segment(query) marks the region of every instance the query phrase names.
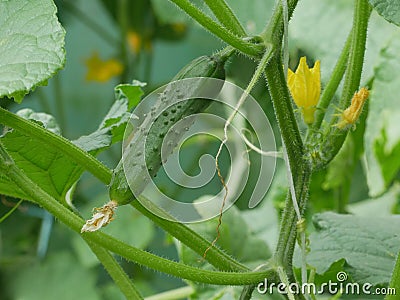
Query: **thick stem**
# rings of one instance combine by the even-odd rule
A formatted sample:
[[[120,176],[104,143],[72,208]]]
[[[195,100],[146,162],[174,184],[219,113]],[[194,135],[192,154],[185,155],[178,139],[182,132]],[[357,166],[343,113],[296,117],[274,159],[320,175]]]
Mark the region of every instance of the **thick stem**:
[[[109,274],[126,298],[127,299],[132,299],[134,300],[139,299],[143,299],[139,292],[134,285],[132,281],[117,262],[114,258],[108,251],[96,244],[90,241],[85,238],[86,241],[93,252],[105,268]]]
[[[282,39],[283,29],[283,12],[281,2],[277,1],[274,13],[271,18],[261,35],[264,40],[270,42],[275,46],[277,46],[279,50],[281,45]],[[290,19],[299,0],[287,0],[288,8],[288,19]]]
[[[367,31],[370,13],[371,13],[371,9],[367,0],[356,0],[353,23],[351,48],[348,67],[346,73],[342,96],[339,104],[339,108],[344,109],[349,105],[353,95],[358,89],[360,84],[366,46]]]
[[[0,117],[1,123],[18,130],[27,135],[35,138],[56,148],[62,153],[90,172],[105,184],[109,184],[112,176],[112,172],[94,157],[73,144],[68,140],[47,130],[39,125],[33,122],[27,120],[0,108]],[[202,255],[209,245],[209,242],[194,232],[188,227],[180,223],[166,221],[149,212],[137,201],[133,201],[132,204],[136,209],[140,211],[150,219],[197,253]],[[206,260],[219,269],[226,271],[245,271],[249,269],[241,264],[219,249],[214,247],[209,250]]]
[[[228,44],[234,47],[238,50],[248,55],[253,56],[259,56],[263,51],[263,46],[254,44],[246,41],[232,33],[209,17],[196,7],[188,0],[169,0],[174,3],[205,28]]]
[[[117,15],[120,31],[120,58],[122,59],[124,67],[123,73],[121,75],[121,82],[128,82],[129,74],[129,62],[127,46],[128,21],[128,4],[127,0],[117,0]]]
[[[319,101],[315,115],[315,120],[308,132],[308,136],[311,136],[312,133],[317,132],[321,125],[327,109],[343,77],[346,70],[349,54],[352,37],[352,31],[351,31],[342,50],[341,54],[335,66],[329,81],[324,90]]]
[[[265,71],[265,73],[275,113],[282,137],[287,149],[287,152],[291,170],[293,170],[294,176],[297,170],[302,170],[304,162],[304,147],[295,117],[292,103],[287,86],[282,66],[282,62],[280,56],[280,52],[277,52],[271,60]]]
[[[138,201],[135,200],[130,203],[136,209],[177,239],[201,256],[203,256],[205,250],[209,248],[206,258],[205,259],[211,264],[222,271],[250,271],[247,267],[241,264],[225,253],[216,247],[209,247],[210,242],[206,240],[188,227],[178,222],[172,222],[160,217],[159,217],[148,210]],[[148,202],[146,206],[151,206],[151,211],[157,211],[158,208],[150,201],[146,201]]]
[[[287,10],[287,20],[283,20],[283,11],[281,3],[278,1],[273,14],[268,24],[261,35],[264,40],[271,43],[275,53],[265,70],[265,74],[269,88],[272,101],[279,128],[284,142],[286,144],[289,164],[291,169],[296,170],[296,174],[303,169],[303,155],[304,149],[303,144],[293,110],[293,108],[286,82],[284,71],[282,67],[281,54],[281,47],[284,28],[284,21],[288,21],[292,15],[297,4],[298,0],[290,0],[285,3]],[[292,201],[286,201],[285,213],[282,220],[278,245],[282,244],[276,252],[278,253],[274,256],[282,256],[282,259],[276,259],[277,265],[282,265],[283,257],[291,255],[285,255],[291,248],[287,251],[286,246],[291,236],[292,231],[294,230],[294,242],[296,238],[296,215]],[[243,289],[241,296],[241,300],[246,300],[251,298],[254,287],[248,286]],[[292,274],[291,263],[291,256],[289,266],[285,270]],[[295,281],[291,275],[290,280]],[[297,177],[293,180],[298,182]],[[297,199],[303,199],[301,196]]]
[[[286,147],[289,164],[292,171],[292,175],[296,197],[301,216],[305,209],[309,186],[311,171],[308,161],[304,157],[304,148],[294,115],[292,103],[286,83],[279,53],[270,63],[265,72],[269,87],[270,93],[281,134]],[[279,238],[274,258],[277,265],[282,267],[291,282],[295,282],[292,267],[292,261],[297,235],[296,226],[298,221],[298,217],[294,208],[292,198],[289,191],[286,201],[281,224]],[[301,299],[301,295],[295,297]]]
[[[267,278],[272,282],[277,280],[275,271],[270,269],[266,271],[237,273],[231,272],[219,272],[200,269],[165,259],[128,245],[116,239],[101,232],[96,232],[86,233],[83,235],[86,240],[97,244],[129,260],[162,272],[181,278],[204,283],[220,285],[245,285],[257,283]],[[0,169],[39,205],[48,211],[73,230],[79,233],[84,223],[83,220],[65,207],[39,187],[32,181],[16,166],[0,142]]]
[[[297,232],[296,226],[298,221],[298,218],[293,206],[293,202],[289,191],[288,192],[283,213],[279,236],[275,254],[275,259],[278,265],[282,265],[284,268],[290,279],[292,279],[292,262],[294,249],[296,244]],[[302,172],[294,177],[295,185],[296,197],[298,200],[298,204],[301,214],[303,215],[306,207],[309,187],[311,174],[310,166],[305,165]]]
[[[212,11],[222,25],[233,33],[240,37],[246,36],[246,33],[235,14],[224,0],[203,0]]]
[[[344,85],[342,95],[339,104],[339,108],[343,110],[349,106],[353,95],[359,88],[364,60],[364,56],[366,47],[366,43],[368,23],[371,10],[370,6],[367,0],[357,0],[355,5],[353,25],[351,46],[349,59],[345,77]],[[339,120],[339,116],[333,116],[329,125],[327,133],[324,136],[318,152],[322,154],[316,156],[314,163],[315,168],[320,168],[325,166],[334,158],[341,148],[350,129],[339,129],[336,125]]]
[[[289,279],[287,275],[283,269],[282,267],[278,267],[278,271],[277,269],[279,275],[280,281],[285,285],[286,289],[287,296],[289,299],[290,300],[295,300],[295,298],[294,296],[289,289],[289,285],[290,285]]]

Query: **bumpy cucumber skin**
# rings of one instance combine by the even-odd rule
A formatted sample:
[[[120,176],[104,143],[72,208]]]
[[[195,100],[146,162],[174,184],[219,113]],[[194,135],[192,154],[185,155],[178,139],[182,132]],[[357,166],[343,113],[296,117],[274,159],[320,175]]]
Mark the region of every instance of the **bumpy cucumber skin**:
[[[204,99],[192,99],[171,105],[166,114],[161,114],[153,123],[150,131],[147,136],[136,137],[146,139],[146,149],[150,149],[145,154],[145,158],[147,170],[152,177],[156,175],[162,164],[161,157],[161,147],[163,139],[171,127],[178,121],[190,115],[198,113],[203,111],[211,104],[212,100]],[[173,81],[186,78],[201,77],[209,77],[225,80],[225,71],[224,66],[228,56],[219,56],[218,54],[213,56],[202,56],[197,58],[183,68],[173,79]],[[134,198],[125,176],[122,159],[113,172],[113,176],[109,188],[109,193],[110,199],[115,201],[120,205],[124,205],[130,203]],[[146,182],[139,181],[144,177],[139,170],[137,174],[137,185],[145,187]],[[134,154],[135,149],[130,149]],[[142,134],[139,130],[136,134]],[[180,133],[176,136],[180,136],[184,133]],[[172,151],[175,144],[171,148]],[[134,143],[132,146],[135,147]],[[136,170],[131,171],[136,172]]]

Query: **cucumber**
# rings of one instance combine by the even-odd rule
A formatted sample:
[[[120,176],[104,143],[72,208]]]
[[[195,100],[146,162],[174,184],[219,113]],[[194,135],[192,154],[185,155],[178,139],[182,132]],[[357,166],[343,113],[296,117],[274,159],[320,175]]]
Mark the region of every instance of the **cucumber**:
[[[155,119],[151,112],[157,109],[156,105],[146,115],[141,127],[151,123],[151,129],[147,131],[141,130],[136,131],[129,146],[129,151],[130,155],[142,156],[140,143],[134,142],[146,140],[146,149],[150,150],[144,152],[146,171],[144,165],[138,165],[132,162],[129,168],[135,186],[135,191],[143,191],[147,183],[143,172],[148,172],[151,177],[155,176],[163,163],[161,157],[161,145],[170,128],[179,121],[185,118],[186,126],[191,125],[189,116],[204,111],[212,102],[212,100],[206,99],[191,99],[172,104]],[[233,52],[233,49],[228,51],[222,51],[212,56],[202,56],[197,58],[187,65],[176,75],[172,81],[188,78],[201,77],[209,77],[225,80],[225,71],[224,66],[227,60]],[[130,203],[134,198],[125,176],[123,159],[122,159],[114,170],[111,182],[109,186],[109,195],[111,200],[115,201],[120,205],[124,205]],[[176,131],[174,137],[168,136],[169,154],[172,152],[177,142],[184,133]],[[160,95],[160,101],[167,101],[173,97],[179,97],[179,91],[171,91],[167,87],[162,95]]]

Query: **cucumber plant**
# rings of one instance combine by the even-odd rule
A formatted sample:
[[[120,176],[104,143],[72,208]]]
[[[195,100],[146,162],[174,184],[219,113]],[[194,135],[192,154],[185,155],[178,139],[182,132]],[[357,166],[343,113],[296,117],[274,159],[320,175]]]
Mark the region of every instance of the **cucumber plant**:
[[[291,288],[311,283],[321,288],[332,281],[355,286],[367,286],[380,299],[398,299],[394,292],[400,293],[400,243],[398,236],[399,217],[390,215],[399,212],[398,196],[400,137],[395,122],[400,114],[396,102],[400,77],[399,68],[400,10],[396,0],[356,0],[345,2],[303,0],[276,0],[271,16],[251,16],[261,22],[241,22],[248,7],[257,7],[257,2],[214,0],[193,3],[188,0],[169,0],[175,7],[160,1],[99,1],[117,27],[121,37],[119,41],[75,4],[56,1],[61,19],[68,23],[65,13],[76,16],[115,48],[119,60],[102,61],[96,53],[85,64],[98,68],[86,77],[102,81],[118,73],[120,83],[114,88],[116,100],[96,131],[73,141],[61,135],[67,121],[63,113],[58,72],[65,65],[64,30],[58,20],[56,4],[51,0],[39,1],[8,0],[0,2],[0,98],[0,122],[3,132],[0,138],[0,192],[4,210],[13,198],[22,199],[0,219],[2,236],[24,223],[17,213],[18,206],[27,203],[22,213],[42,208],[81,237],[104,267],[126,299],[143,299],[141,283],[113,255],[120,256],[131,262],[186,280],[186,287],[155,295],[152,299],[178,299],[184,297],[195,299],[257,299],[261,297],[296,299],[325,299],[330,290],[306,291]],[[225,134],[214,160],[220,186],[225,193],[218,220],[188,225],[170,219],[165,211],[150,199],[134,200],[147,186],[149,178],[160,174],[160,168],[193,122],[191,116],[206,111],[212,100],[192,98],[177,102],[171,100],[183,96],[174,87],[174,82],[191,78],[215,78],[222,84],[211,92],[218,94],[225,82],[239,78],[243,70],[252,74],[243,96],[235,100],[224,127],[214,129]],[[259,89],[269,96],[260,101],[266,114],[272,117],[281,141],[280,153],[270,153],[242,133],[249,150],[253,151],[248,163],[256,165],[258,156],[274,155],[284,158],[272,189],[261,206],[249,210],[239,204],[224,213],[224,223],[221,217],[228,188],[220,171],[223,159],[218,156],[230,138],[227,129],[239,120],[239,111],[246,100],[245,94],[257,93]],[[183,13],[226,44],[223,50],[209,49],[209,53],[193,60],[171,79],[152,107],[131,118],[131,110],[139,104],[145,92],[144,84],[135,80],[143,67],[143,78],[151,83],[151,73],[152,41],[160,40],[177,41],[192,33]],[[143,217],[152,221],[176,240],[180,263],[120,241],[107,231],[119,222],[119,213],[132,207]],[[29,92],[46,83],[53,75],[59,125],[53,116],[26,108],[14,113],[10,99],[19,104]],[[81,215],[87,215],[78,200],[84,171],[90,172],[108,191],[109,203],[95,210],[92,218],[85,222]],[[5,291],[0,291],[0,298],[25,298],[21,276],[11,276],[17,271],[2,271],[10,264],[0,259],[0,277],[6,281]],[[112,155],[111,144],[122,141],[125,157],[144,156],[144,161],[128,160],[126,169],[123,157],[114,158],[116,167],[111,169],[95,157],[102,151]],[[335,26],[339,26],[327,11],[350,21],[348,35],[341,52],[337,50],[338,37],[344,37]],[[353,299],[349,290],[336,290],[334,298]],[[297,51],[316,61],[310,69],[305,57],[301,58],[296,71]],[[142,235],[142,225],[122,228],[134,235]],[[66,283],[63,272],[56,268],[55,282]],[[45,111],[46,95],[41,88],[35,95],[40,95]],[[275,239],[270,233],[273,223],[280,229]],[[381,32],[391,32],[390,37],[384,42]],[[271,252],[264,239],[265,235],[275,250]],[[73,297],[86,297],[72,288]],[[259,24],[266,24],[263,30],[253,31]],[[331,70],[323,65],[336,61]],[[294,259],[296,246],[300,250],[298,259]],[[70,277],[81,278],[78,269]],[[183,12],[172,14],[177,7]],[[245,132],[253,135],[253,127]],[[233,174],[240,180],[243,174]],[[367,289],[362,296],[369,297]],[[65,261],[72,260],[65,254]]]
[[[148,131],[139,129],[133,138],[139,141],[146,140],[146,148],[151,150],[145,153],[145,160],[147,171],[143,169],[142,165],[130,166],[130,168],[139,182],[134,184],[140,189],[144,189],[146,184],[143,180],[144,176],[143,172],[148,172],[152,177],[157,173],[162,164],[161,151],[161,146],[165,136],[171,127],[177,122],[188,116],[204,111],[210,105],[212,101],[208,99],[192,99],[169,105],[168,102],[176,96],[172,94],[176,91],[169,90],[160,95],[160,100],[167,108],[158,116],[156,113],[158,108],[161,104],[157,103],[146,116],[142,123],[143,129],[150,124],[152,128]],[[234,49],[228,49],[211,56],[202,56],[192,61],[179,72],[172,80],[180,80],[185,78],[204,77],[215,78],[225,80],[225,71],[224,66],[229,56],[233,54]],[[134,197],[127,181],[122,160],[121,160],[113,172],[113,176],[110,184],[109,191],[110,199],[121,205],[129,203]],[[130,146],[128,155],[135,155],[141,152],[140,143],[129,141]],[[178,142],[184,130],[174,135],[168,140],[174,145]]]

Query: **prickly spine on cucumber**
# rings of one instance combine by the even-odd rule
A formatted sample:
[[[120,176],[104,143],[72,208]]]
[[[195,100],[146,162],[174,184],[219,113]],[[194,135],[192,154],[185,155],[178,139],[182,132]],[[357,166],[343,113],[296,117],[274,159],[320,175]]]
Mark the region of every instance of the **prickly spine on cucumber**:
[[[177,140],[182,136],[183,132],[175,132],[175,137],[167,136],[169,129],[177,122],[184,119],[186,128],[192,125],[189,116],[204,111],[212,102],[212,100],[206,99],[190,99],[181,102],[175,103],[170,106],[158,116],[154,117],[157,107],[152,107],[150,111],[144,116],[145,120],[142,122],[143,130],[136,130],[129,147],[129,151],[130,155],[142,155],[140,145],[134,141],[146,140],[146,149],[149,150],[144,152],[145,166],[136,163],[132,161],[129,166],[129,172],[132,172],[133,180],[137,190],[144,189],[147,183],[146,178],[143,174],[146,172],[152,177],[156,175],[163,162],[161,156],[161,146],[164,138],[168,139],[169,152],[172,152]],[[227,60],[233,53],[233,49],[227,49],[211,56],[202,56],[195,59],[187,65],[174,77],[172,81],[189,78],[200,77],[207,77],[225,80],[225,64]],[[134,196],[128,184],[124,170],[124,166],[123,159],[122,159],[114,170],[111,182],[109,186],[109,193],[110,199],[121,205],[127,204],[134,200]],[[160,101],[167,101],[171,96],[171,92],[176,97],[180,97],[179,91],[172,91],[167,89],[160,96]],[[145,125],[151,125],[151,130],[145,130]]]

